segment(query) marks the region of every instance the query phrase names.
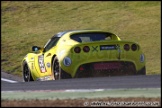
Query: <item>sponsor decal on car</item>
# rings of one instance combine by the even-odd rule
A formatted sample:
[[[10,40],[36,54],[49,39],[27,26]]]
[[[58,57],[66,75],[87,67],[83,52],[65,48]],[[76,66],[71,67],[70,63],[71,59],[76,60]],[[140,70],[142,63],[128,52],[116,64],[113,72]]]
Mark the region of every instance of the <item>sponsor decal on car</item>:
[[[41,72],[46,72],[46,69],[44,63],[44,57],[45,56],[41,55],[38,57],[38,61],[40,68]]]
[[[116,45],[101,45],[100,48],[100,50],[115,50],[116,49]]]

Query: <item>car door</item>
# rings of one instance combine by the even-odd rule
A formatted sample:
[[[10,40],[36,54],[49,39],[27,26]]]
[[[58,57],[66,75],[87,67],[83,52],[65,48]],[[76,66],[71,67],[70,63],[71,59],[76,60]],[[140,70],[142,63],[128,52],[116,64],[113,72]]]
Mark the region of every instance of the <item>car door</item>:
[[[45,44],[44,50],[42,55],[44,59],[44,70],[45,68],[47,72],[51,72],[52,63],[51,63],[53,55],[56,54],[56,45],[59,39],[59,37],[54,37],[50,39],[46,45]],[[42,69],[43,71],[43,68]]]

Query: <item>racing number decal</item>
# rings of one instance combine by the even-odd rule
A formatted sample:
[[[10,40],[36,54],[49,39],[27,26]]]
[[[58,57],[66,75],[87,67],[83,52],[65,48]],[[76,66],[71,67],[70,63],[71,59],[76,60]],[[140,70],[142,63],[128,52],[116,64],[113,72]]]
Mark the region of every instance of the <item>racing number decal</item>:
[[[41,72],[46,72],[46,69],[44,63],[44,56],[42,55],[38,57],[38,61],[40,68]]]

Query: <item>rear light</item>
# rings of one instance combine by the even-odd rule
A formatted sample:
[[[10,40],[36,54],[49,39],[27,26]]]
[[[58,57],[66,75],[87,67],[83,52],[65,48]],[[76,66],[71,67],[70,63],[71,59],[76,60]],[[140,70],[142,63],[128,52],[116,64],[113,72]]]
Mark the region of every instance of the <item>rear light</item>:
[[[132,50],[135,51],[137,50],[137,45],[136,44],[132,44],[131,47]]]
[[[84,46],[83,49],[84,52],[89,52],[90,50],[91,49],[87,46]]]
[[[75,53],[80,53],[81,49],[80,47],[75,47],[74,49]]]
[[[125,44],[124,47],[124,48],[127,52],[130,48],[129,44]]]

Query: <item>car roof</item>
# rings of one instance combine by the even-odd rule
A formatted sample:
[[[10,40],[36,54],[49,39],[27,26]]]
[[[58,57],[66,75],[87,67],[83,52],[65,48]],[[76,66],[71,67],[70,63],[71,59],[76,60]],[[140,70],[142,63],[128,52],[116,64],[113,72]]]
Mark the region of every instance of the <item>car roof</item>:
[[[99,30],[89,29],[84,29],[82,30],[69,30],[61,32],[58,33],[53,36],[52,38],[55,37],[61,37],[65,34],[71,32],[80,32],[93,31],[97,31],[95,32],[99,31],[97,32],[101,31],[100,32],[103,30]]]

